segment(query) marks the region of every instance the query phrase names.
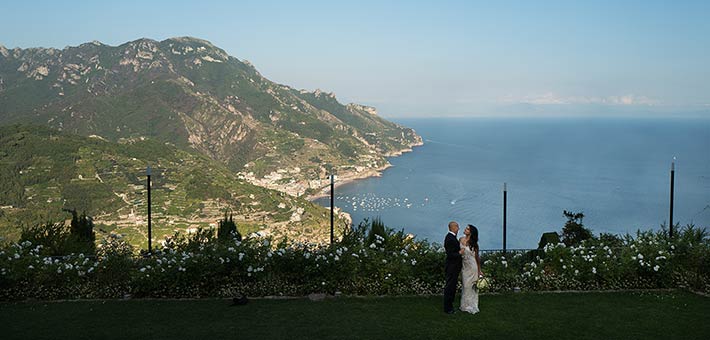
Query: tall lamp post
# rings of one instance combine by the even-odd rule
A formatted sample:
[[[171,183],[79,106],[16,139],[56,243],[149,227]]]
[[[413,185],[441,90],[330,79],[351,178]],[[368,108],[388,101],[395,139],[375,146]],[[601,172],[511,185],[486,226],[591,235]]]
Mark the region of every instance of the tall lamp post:
[[[334,241],[334,183],[335,175],[331,173],[330,178],[330,244],[332,245]]]
[[[507,183],[504,182],[503,189],[503,253],[507,252],[506,251],[507,245]]]
[[[670,222],[669,235],[671,239],[673,236],[673,221],[674,199],[674,180],[675,166],[675,162],[673,161],[671,165],[670,180],[670,215],[669,220]],[[675,156],[674,159],[675,161]]]
[[[152,256],[152,237],[151,214],[151,174],[152,170],[150,166],[147,166],[146,170],[147,180],[146,184],[147,186],[147,202],[148,224],[148,251]]]

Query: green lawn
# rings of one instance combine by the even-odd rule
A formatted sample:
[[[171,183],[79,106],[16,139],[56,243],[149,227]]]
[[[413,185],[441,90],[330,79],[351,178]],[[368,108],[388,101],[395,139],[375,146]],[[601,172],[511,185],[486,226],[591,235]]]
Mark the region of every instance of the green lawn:
[[[224,339],[228,338],[295,339],[327,338],[332,339],[463,339],[467,338],[498,339],[560,339],[710,339],[710,298],[678,291],[674,292],[612,293],[528,293],[481,296],[480,306],[482,313],[475,315],[460,313],[449,315],[443,314],[441,297],[341,298],[315,302],[304,299],[292,300],[251,300],[247,306],[230,307],[225,300],[170,301],[164,300],[91,301],[81,302],[29,302],[0,304],[0,339]]]

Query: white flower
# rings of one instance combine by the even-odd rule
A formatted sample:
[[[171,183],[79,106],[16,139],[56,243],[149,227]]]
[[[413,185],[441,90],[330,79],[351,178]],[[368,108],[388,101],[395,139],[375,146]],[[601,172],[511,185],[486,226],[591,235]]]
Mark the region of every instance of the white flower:
[[[562,266],[563,269],[567,269],[567,266],[565,265]]]
[[[358,258],[360,256],[358,254],[354,253],[350,254],[354,257]]]
[[[411,263],[413,266],[416,265],[417,262],[416,259],[412,259]]]
[[[230,252],[235,252],[235,248],[231,247],[229,247],[228,250]]]
[[[322,282],[323,287],[326,283],[324,282]]]
[[[644,258],[642,254],[639,253],[637,256],[638,259],[643,259]]]
[[[658,272],[660,268],[660,267],[661,266],[657,265],[653,267],[654,271]]]
[[[15,253],[14,256],[15,259],[19,259],[20,258],[20,254],[19,253]]]
[[[381,261],[386,264],[388,262],[386,261],[388,260],[384,259]]]
[[[251,266],[250,265],[247,269],[248,272],[252,272],[253,271],[253,267]]]
[[[563,261],[563,259],[560,259],[559,262],[562,263]]]
[[[239,258],[238,258],[240,262],[242,260],[245,255],[244,253],[239,253]]]
[[[33,265],[29,265],[28,268],[29,269],[34,269],[34,266]]]
[[[340,259],[338,255],[337,254],[334,258],[335,261],[339,261],[339,259]]]
[[[673,251],[675,249],[674,245],[671,245],[670,249],[671,248]]]
[[[372,245],[371,243],[369,247],[372,249],[375,249],[377,247],[375,243],[372,243]]]
[[[140,272],[145,272],[146,268],[144,267],[140,269]]]
[[[595,274],[597,273],[597,271],[595,267],[592,267],[592,273]]]
[[[575,275],[577,275],[579,274],[579,270],[575,269],[575,273],[574,271]]]
[[[57,271],[58,274],[61,274],[62,272],[61,268],[58,268]]]

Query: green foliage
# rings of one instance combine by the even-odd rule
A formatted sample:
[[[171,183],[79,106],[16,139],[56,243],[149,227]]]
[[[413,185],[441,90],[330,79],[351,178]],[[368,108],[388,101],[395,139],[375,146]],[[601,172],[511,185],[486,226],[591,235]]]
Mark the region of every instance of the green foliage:
[[[218,227],[217,236],[219,240],[224,241],[236,240],[241,241],[242,237],[237,228],[236,224],[233,220],[233,215],[229,213],[229,217],[227,216],[227,212],[225,212],[224,218],[218,222]]]
[[[582,219],[583,221],[584,214],[582,213],[569,212],[565,210],[563,213],[567,220],[563,228],[562,233],[562,241],[568,246],[576,245],[584,241],[592,238],[592,234],[590,230],[583,226]]]
[[[20,238],[20,243],[27,242],[37,245],[42,245],[43,249],[43,253],[52,256],[63,255],[67,253],[67,242],[69,238],[64,222],[48,222],[44,224],[37,224],[22,228],[22,232]]]
[[[84,253],[95,253],[95,234],[93,230],[94,224],[91,218],[84,212],[80,215],[78,215],[76,209],[64,209],[64,211],[71,213],[72,217],[70,228],[70,237],[82,248]]]
[[[117,235],[111,234],[101,242],[95,258],[70,254],[61,259],[47,258],[43,247],[28,240],[0,246],[0,300],[32,298],[50,299],[67,298],[122,298],[126,293],[138,297],[228,297],[240,292],[252,296],[275,295],[303,295],[315,292],[340,292],[361,295],[438,294],[443,286],[443,270],[444,254],[440,245],[433,245],[385,228],[387,244],[378,236],[373,243],[366,242],[371,227],[367,225],[348,230],[340,241],[331,246],[273,241],[269,239],[249,238],[224,242],[216,238],[214,230],[202,229],[187,235],[179,234],[167,240],[148,257],[136,257],[130,246]],[[576,246],[568,247],[562,243],[546,245],[541,251],[534,253],[482,253],[483,271],[490,281],[492,292],[508,292],[517,287],[523,290],[590,290],[613,289],[681,288],[710,292],[710,240],[706,229],[688,226],[678,231],[678,237],[669,240],[666,232],[639,232],[634,236],[627,235],[621,248],[613,248],[596,238],[589,239]]]
[[[624,242],[623,238],[615,234],[605,233],[601,233],[598,239],[601,243],[613,248],[618,248],[623,246]]]
[[[84,235],[75,233],[75,227],[67,228],[64,222],[48,222],[43,224],[36,224],[24,227],[21,230],[20,243],[27,242],[31,244],[41,246],[41,254],[49,256],[63,256],[75,253],[82,253],[86,255],[95,254],[94,238],[88,238]],[[82,216],[87,219],[83,222],[89,221],[87,217]],[[82,217],[78,217],[80,222]],[[72,224],[76,224],[73,219]],[[78,228],[83,228],[83,225]]]
[[[276,192],[255,186],[238,178],[236,174],[225,166],[204,156],[150,139],[136,139],[117,143],[69,134],[42,127],[13,125],[0,127],[0,189],[0,206],[9,205],[13,206],[0,209],[0,236],[17,241],[21,232],[18,226],[36,224],[49,220],[56,221],[66,217],[60,213],[62,206],[102,217],[94,222],[100,225],[103,220],[123,221],[128,214],[144,214],[146,210],[145,164],[153,165],[153,212],[162,219],[154,219],[154,230],[163,235],[172,234],[175,225],[197,225],[206,218],[219,219],[221,213],[213,206],[226,207],[233,211],[235,217],[267,212],[265,220],[259,223],[286,222],[291,217],[288,211],[277,213],[279,204],[283,203],[287,206],[302,206],[310,212],[296,228],[307,225],[311,227],[311,235],[322,233],[327,223],[327,218],[322,216],[325,209],[307,201],[280,195]],[[117,230],[138,245],[146,242],[141,226],[118,222]],[[257,206],[242,205],[240,200],[251,195],[261,204]]]
[[[387,242],[387,238],[389,233],[386,227],[382,221],[380,217],[375,217],[370,224],[366,218],[363,222],[362,221],[360,226],[365,228],[369,228],[369,230],[366,241],[368,244],[372,244],[377,241],[386,244]]]
[[[543,233],[539,242],[538,249],[543,249],[546,245],[551,244],[556,244],[560,242],[559,234],[556,232],[545,232],[547,233]]]

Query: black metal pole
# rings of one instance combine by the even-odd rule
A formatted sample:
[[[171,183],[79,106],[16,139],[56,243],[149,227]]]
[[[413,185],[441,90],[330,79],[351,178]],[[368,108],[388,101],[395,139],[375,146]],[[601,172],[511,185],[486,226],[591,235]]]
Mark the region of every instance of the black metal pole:
[[[334,175],[331,174],[330,179],[330,212],[330,241],[331,245],[333,244],[334,240]]]
[[[673,220],[674,198],[674,162],[672,162],[671,171],[670,192],[670,216],[669,221],[670,219],[669,235],[671,239],[673,236]]]
[[[146,172],[147,174],[147,201],[148,223],[148,251],[152,256],[152,236],[151,213],[151,169],[149,165]]]
[[[504,183],[503,192],[503,250],[504,254],[506,252],[507,244],[507,183]]]

